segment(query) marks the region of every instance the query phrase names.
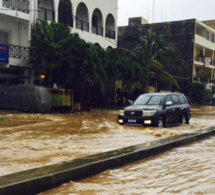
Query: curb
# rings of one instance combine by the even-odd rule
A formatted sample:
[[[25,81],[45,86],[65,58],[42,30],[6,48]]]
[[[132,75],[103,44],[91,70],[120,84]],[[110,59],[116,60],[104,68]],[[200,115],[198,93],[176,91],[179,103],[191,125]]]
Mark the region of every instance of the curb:
[[[45,191],[58,186],[71,180],[76,181],[88,177],[106,170],[116,168],[126,164],[130,163],[164,152],[173,148],[185,145],[206,138],[210,136],[215,135],[215,127],[211,127],[200,130],[195,131],[194,133],[188,134],[183,134],[178,136],[170,137],[156,141],[152,141],[147,143],[140,144],[112,151],[89,156],[57,164],[42,167],[29,170],[8,175],[0,177],[0,195],[9,195],[13,194],[20,195],[31,195]]]

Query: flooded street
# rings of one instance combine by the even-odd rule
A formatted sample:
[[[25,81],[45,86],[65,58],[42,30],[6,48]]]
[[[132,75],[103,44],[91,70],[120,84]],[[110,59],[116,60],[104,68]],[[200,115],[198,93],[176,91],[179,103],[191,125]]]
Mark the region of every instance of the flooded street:
[[[67,115],[59,114],[38,114],[11,112],[0,112],[0,176],[6,175],[16,172],[46,165],[58,163],[64,161],[121,148],[167,137],[187,133],[191,133],[195,130],[211,126],[215,126],[214,115],[215,117],[215,107],[211,106],[203,107],[192,107],[192,117],[190,121],[190,125],[183,125],[162,129],[150,127],[145,128],[143,127],[121,126],[117,124],[117,117],[118,111],[114,110],[94,110],[90,113],[76,113]],[[157,165],[153,163],[160,159],[161,157],[149,160],[148,167],[153,166],[156,171],[150,172],[156,175],[158,171],[162,174],[164,170],[163,176],[172,177],[176,176],[173,174],[168,176],[167,171],[169,166],[162,164],[167,167],[166,171]],[[86,189],[93,190],[98,184],[98,188],[105,188],[98,183],[87,185],[92,181],[83,181]],[[122,174],[122,181],[126,184],[128,179],[137,177],[129,173],[127,176]],[[82,189],[82,184],[76,183],[72,184],[79,195],[78,189]],[[165,161],[173,165],[175,160],[171,157]],[[209,151],[201,151],[207,156],[211,155]],[[147,177],[151,177],[149,173],[145,174],[141,173]],[[100,177],[104,177],[104,182],[111,183],[103,176]],[[160,181],[158,187],[165,181]],[[140,166],[145,166],[144,163],[140,163]],[[185,168],[182,163],[176,170],[181,166]],[[68,190],[72,190],[69,186]],[[178,157],[179,160],[183,157]],[[200,166],[198,171],[201,171]],[[170,155],[163,155],[165,156],[172,156]],[[175,157],[178,155],[173,155]]]
[[[206,194],[211,195],[215,194],[215,148],[215,137],[210,138],[188,146],[176,148],[164,153],[123,167],[118,169],[110,170],[78,182],[71,182],[67,184],[64,184],[60,187],[41,194],[42,195],[52,195],[56,194],[61,195],[66,195],[70,194],[77,195],[96,195],[107,194],[111,195],[126,194],[166,194],[164,195],[173,194],[196,194],[201,195]]]

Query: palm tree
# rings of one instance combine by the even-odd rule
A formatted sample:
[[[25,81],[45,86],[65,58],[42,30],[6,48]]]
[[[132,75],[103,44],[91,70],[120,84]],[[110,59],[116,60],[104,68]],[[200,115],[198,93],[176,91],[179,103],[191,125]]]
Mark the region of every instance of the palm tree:
[[[148,76],[153,75],[156,77],[156,92],[157,90],[157,84],[158,80],[165,80],[175,85],[179,88],[179,86],[177,82],[173,76],[165,69],[165,64],[162,63],[166,61],[165,59],[170,57],[169,53],[170,54],[172,50],[172,48],[167,45],[162,37],[157,35],[153,30],[152,27],[148,32],[146,37],[144,38],[140,38],[139,42],[133,52],[135,54],[135,58],[138,63],[147,70]],[[145,87],[145,91],[146,91],[148,87],[148,83],[147,81]]]
[[[46,20],[38,20],[32,31],[32,36],[30,50],[30,62],[33,66],[34,70],[45,73],[46,77],[45,76],[45,81],[46,85],[50,85],[50,81],[56,81],[62,80],[60,81],[64,83],[67,81],[63,79],[67,77],[68,70],[70,67],[70,62],[75,59],[77,60],[77,53],[80,53],[81,50],[77,51],[77,49],[80,49],[75,47],[78,45],[86,45],[85,41],[81,40],[77,34],[71,34],[69,28],[63,24],[53,22],[52,20],[49,24]],[[74,55],[71,53],[74,52]]]

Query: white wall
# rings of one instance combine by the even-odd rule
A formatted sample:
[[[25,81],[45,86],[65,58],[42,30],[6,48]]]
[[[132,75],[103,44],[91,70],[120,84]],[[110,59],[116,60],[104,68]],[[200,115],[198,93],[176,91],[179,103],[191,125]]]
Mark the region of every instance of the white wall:
[[[77,8],[80,3],[84,3],[86,6],[88,10],[88,14],[90,30],[89,32],[82,31],[78,29],[75,28],[75,20],[74,23],[73,27],[71,30],[72,34],[74,32],[79,33],[80,37],[89,42],[93,43],[97,43],[104,48],[110,47],[114,48],[117,47],[117,30],[118,12],[117,8],[118,4],[118,0],[86,0],[82,1],[78,0],[70,0],[72,5],[72,12],[75,17]],[[92,17],[93,13],[95,9],[99,9],[101,11],[102,15],[102,20],[104,30],[103,37],[102,36],[91,33],[91,31],[92,23],[91,25]],[[105,25],[108,14],[112,14],[114,18],[115,22],[115,28],[116,36],[115,40],[111,39],[105,37]],[[54,9],[57,10],[59,5],[60,0],[54,0]],[[57,22],[58,15],[58,12],[55,12],[56,16],[55,17]]]

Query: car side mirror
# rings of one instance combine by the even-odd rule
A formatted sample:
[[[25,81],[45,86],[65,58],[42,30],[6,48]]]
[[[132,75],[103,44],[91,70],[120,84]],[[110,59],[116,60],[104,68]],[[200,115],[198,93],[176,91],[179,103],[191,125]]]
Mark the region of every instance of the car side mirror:
[[[133,101],[132,100],[128,100],[127,102],[127,106],[129,106],[133,104]]]
[[[167,101],[165,105],[165,106],[169,106],[173,105],[173,102],[171,101]]]

